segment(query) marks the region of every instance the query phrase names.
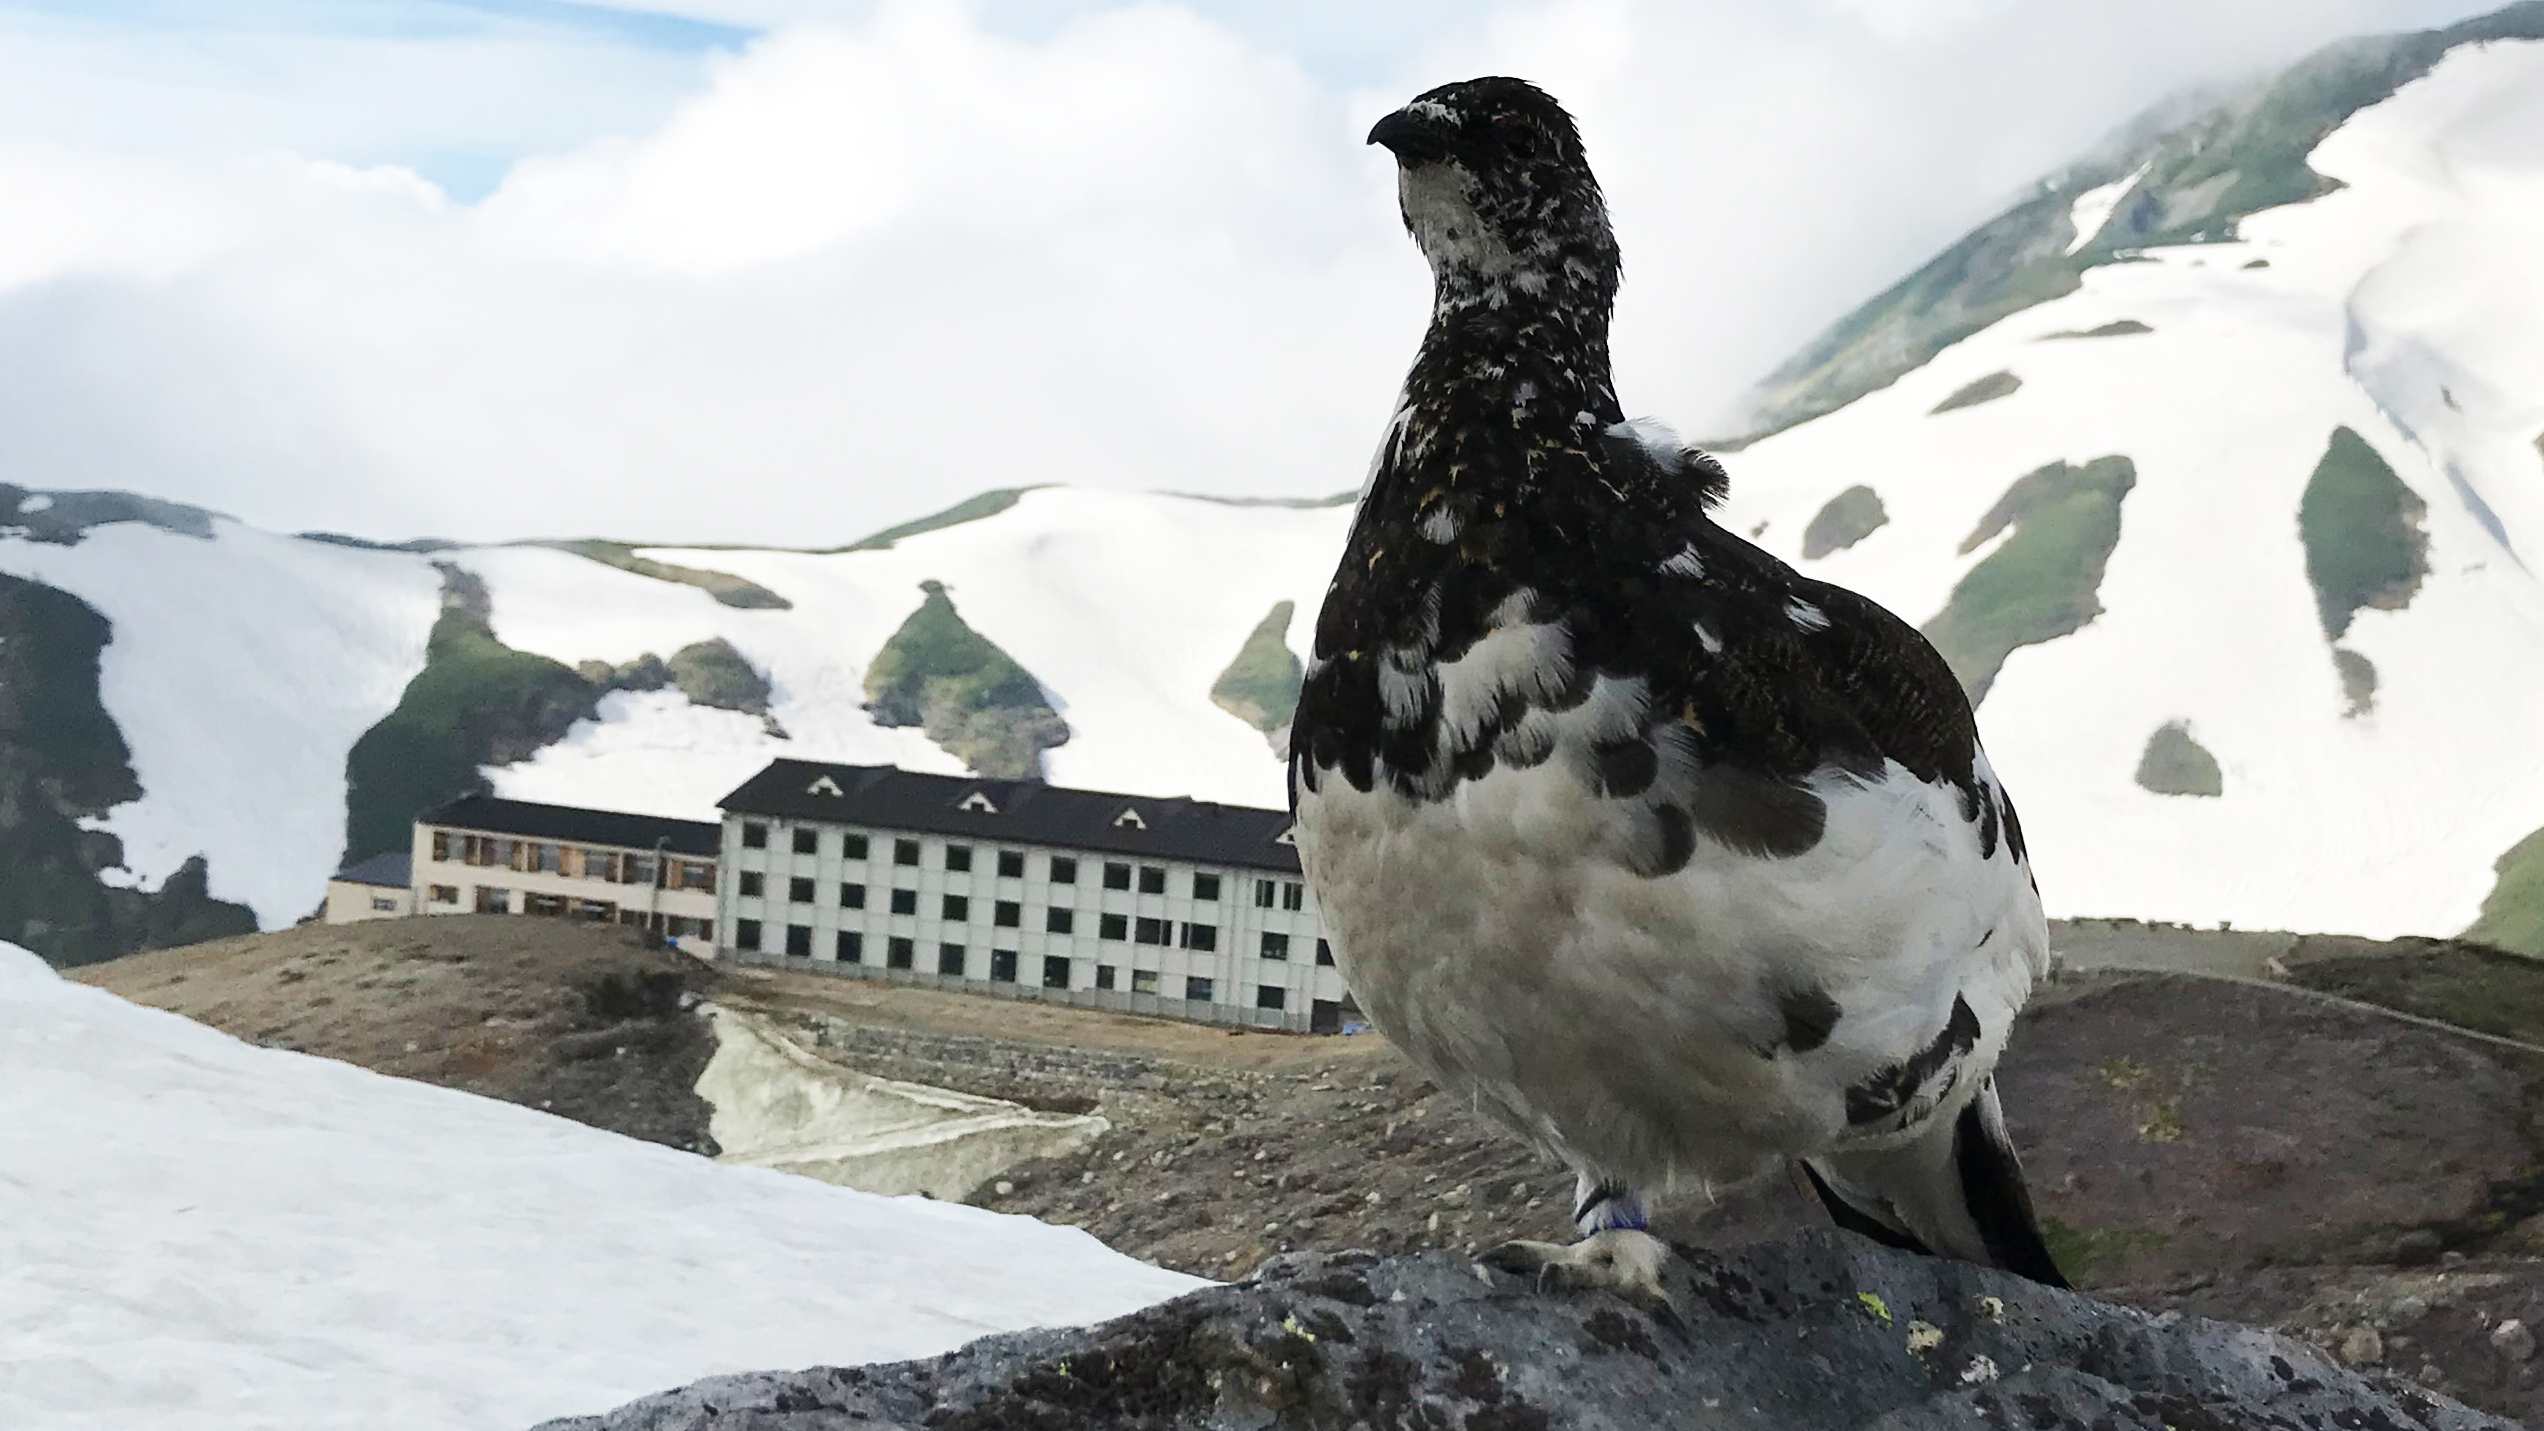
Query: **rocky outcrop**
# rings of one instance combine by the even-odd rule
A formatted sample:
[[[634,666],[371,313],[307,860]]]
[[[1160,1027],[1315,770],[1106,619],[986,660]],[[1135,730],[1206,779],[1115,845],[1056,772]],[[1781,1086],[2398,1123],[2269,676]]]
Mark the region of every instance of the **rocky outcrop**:
[[[1390,1261],[1353,1253],[1277,1257],[1245,1283],[1203,1291],[1096,1327],[994,1336],[932,1361],[718,1377],[595,1416],[549,1422],[541,1431],[867,1431],[926,1427],[936,1431],[1130,1431],[1134,1428],[1413,1427],[1498,1431],[1715,1426],[1800,1431],[1958,1431],[1969,1427],[2120,1428],[2367,1427],[2455,1431],[2514,1426],[2410,1385],[2346,1368],[2295,1341],[2241,1325],[2135,1311],[1962,1264],[1898,1254],[1831,1232],[1720,1253],[1685,1248],[1666,1273],[1670,1306],[1645,1308],[1606,1294],[1541,1291],[1503,1279],[1487,1286],[1463,1259],[1437,1254]]]

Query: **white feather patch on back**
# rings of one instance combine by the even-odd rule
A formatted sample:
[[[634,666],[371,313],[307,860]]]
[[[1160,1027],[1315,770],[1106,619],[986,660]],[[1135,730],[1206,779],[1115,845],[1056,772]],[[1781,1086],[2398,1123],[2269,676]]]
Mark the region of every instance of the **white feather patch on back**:
[[[1549,700],[1570,681],[1573,668],[1570,640],[1561,623],[1516,623],[1491,630],[1454,661],[1443,663],[1438,669],[1441,699],[1441,739],[1448,749],[1465,749],[1486,720],[1497,712],[1505,696],[1515,694],[1537,705]]]
[[[1636,418],[1613,424],[1606,430],[1612,435],[1634,439],[1665,471],[1677,471],[1683,464],[1687,444],[1666,424],[1652,418]]]

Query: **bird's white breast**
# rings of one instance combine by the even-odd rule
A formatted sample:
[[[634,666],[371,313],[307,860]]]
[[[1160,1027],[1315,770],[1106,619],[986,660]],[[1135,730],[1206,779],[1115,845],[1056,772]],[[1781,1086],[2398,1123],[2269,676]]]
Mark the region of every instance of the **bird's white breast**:
[[[1634,811],[1584,778],[1559,735],[1552,757],[1529,768],[1497,767],[1437,800],[1410,799],[1382,779],[1362,792],[1331,770],[1299,797],[1298,839],[1341,965],[1363,1008],[1418,1061],[1468,1090],[1530,1136],[1573,1161],[1648,1187],[1732,1182],[1772,1159],[1822,1151],[1849,1138],[1844,1090],[1874,1070],[1906,1059],[1935,1038],[1956,996],[1969,1002],[1983,1029],[1961,1081],[1976,1088],[2046,957],[2046,932],[2026,873],[2002,843],[1986,858],[1954,787],[1919,780],[1894,763],[1869,781],[1827,771],[1810,783],[1828,805],[1827,831],[1812,849],[1787,859],[1745,856],[1703,838],[1686,868],[1661,878],[1638,877],[1624,861]],[[1786,996],[1822,989],[1841,1011],[1825,1045],[1783,1050]],[[1561,719],[1585,729],[1605,726],[1635,692],[1603,690]]]

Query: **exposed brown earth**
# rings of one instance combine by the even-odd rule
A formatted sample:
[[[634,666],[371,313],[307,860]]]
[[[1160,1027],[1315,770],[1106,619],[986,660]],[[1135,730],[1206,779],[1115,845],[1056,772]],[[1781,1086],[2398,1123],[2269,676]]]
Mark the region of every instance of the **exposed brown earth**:
[[[146,1005],[178,1012],[250,1042],[342,1060],[381,1072],[541,1108],[585,1124],[675,1147],[712,1153],[707,1105],[693,1089],[713,1050],[712,1033],[689,1011],[715,980],[715,971],[694,958],[646,943],[616,928],[491,915],[299,928],[145,953],[68,971],[66,975]]]
[[[79,972],[91,981],[256,1038],[520,1101],[674,1143],[703,1139],[703,1109],[688,1090],[705,1052],[660,1030],[690,1025],[674,1012],[623,1020],[595,1018],[586,990],[615,976],[677,975],[675,986],[774,1017],[808,1046],[856,1069],[1110,1117],[1115,1129],[1081,1154],[1015,1169],[976,1196],[983,1205],[1081,1226],[1129,1254],[1205,1275],[1230,1276],[1283,1249],[1476,1249],[1513,1236],[1564,1236],[1571,1179],[1428,1084],[1382,1040],[1243,1032],[785,971],[710,969],[604,931],[495,916],[309,930],[156,953]],[[2544,1424],[2530,1329],[2544,1316],[2544,1056],[2501,1040],[2544,1040],[2544,966],[2461,945],[2312,939],[2282,946],[2278,984],[2110,971],[2069,974],[2034,1001],[1999,1078],[2053,1244],[2078,1283],[2140,1305],[2278,1325],[2356,1364],[2402,1371],[2482,1407]],[[1690,1242],[1730,1245],[1825,1221],[1806,1195],[1779,1177],[1703,1206],[1665,1209],[1659,1231]],[[2308,984],[2426,1016],[2484,1023],[2489,1040],[2310,992]],[[2168,964],[2199,935],[2163,930]],[[660,1112],[695,1107],[693,1132]]]

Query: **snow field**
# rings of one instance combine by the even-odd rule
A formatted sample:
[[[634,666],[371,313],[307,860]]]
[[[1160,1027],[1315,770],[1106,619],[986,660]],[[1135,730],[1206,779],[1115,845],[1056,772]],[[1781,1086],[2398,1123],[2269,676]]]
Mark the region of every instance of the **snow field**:
[[[421,1431],[515,1431],[551,1416],[590,1412],[710,1374],[758,1368],[896,1360],[936,1354],[993,1331],[1103,1320],[1205,1284],[1115,1254],[1084,1233],[953,1204],[877,1197],[764,1170],[728,1167],[526,1109],[256,1046],[56,977],[33,954],[0,944],[0,1425],[32,1431],[232,1431],[396,1426]]]

